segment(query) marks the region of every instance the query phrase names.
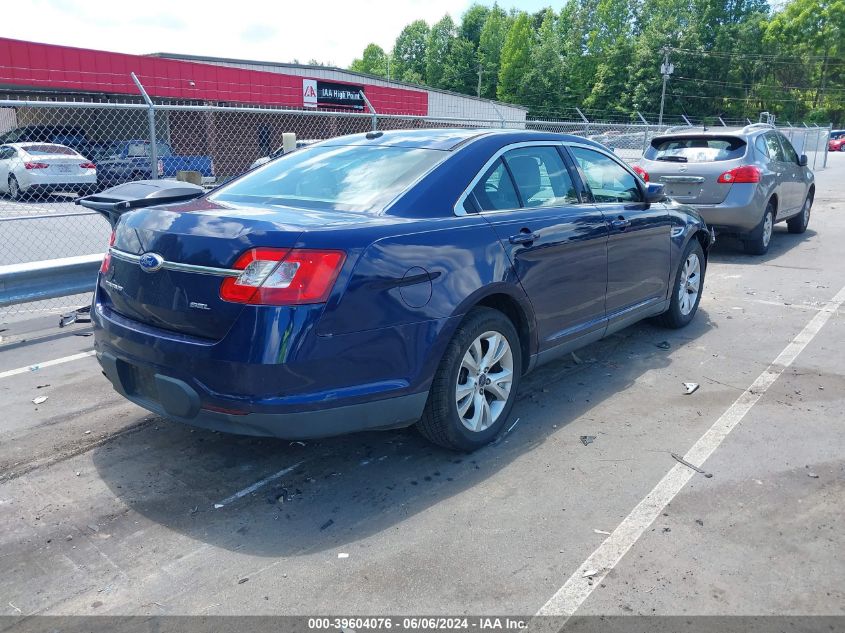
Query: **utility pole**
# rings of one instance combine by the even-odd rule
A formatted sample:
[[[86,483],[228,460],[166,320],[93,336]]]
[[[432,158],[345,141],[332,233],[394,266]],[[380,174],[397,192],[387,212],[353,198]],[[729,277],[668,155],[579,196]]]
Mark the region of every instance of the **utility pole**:
[[[482,72],[482,66],[480,62],[479,62],[477,74],[478,74],[477,92],[477,96],[480,98],[481,94]]]
[[[663,47],[664,59],[660,69],[660,71],[663,77],[662,90],[658,126],[662,126],[666,89],[667,83],[674,70],[674,66],[670,62],[669,58],[670,48],[666,46]]]

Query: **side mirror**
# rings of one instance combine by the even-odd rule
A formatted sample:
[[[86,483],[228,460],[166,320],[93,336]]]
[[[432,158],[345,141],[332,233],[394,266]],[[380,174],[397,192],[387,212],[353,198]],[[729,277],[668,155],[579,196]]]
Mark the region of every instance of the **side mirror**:
[[[666,197],[663,184],[655,183],[647,183],[645,199],[647,203],[656,203],[664,201]]]
[[[808,157],[804,154],[803,154],[799,157],[798,161],[798,165],[804,167],[808,165]]]

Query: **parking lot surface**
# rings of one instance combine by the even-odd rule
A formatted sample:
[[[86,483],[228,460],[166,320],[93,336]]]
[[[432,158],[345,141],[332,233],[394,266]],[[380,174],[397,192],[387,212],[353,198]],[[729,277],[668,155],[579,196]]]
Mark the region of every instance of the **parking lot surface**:
[[[53,316],[2,325],[0,348],[0,610],[6,614],[453,614],[842,615],[845,611],[845,530],[841,525],[845,491],[845,271],[841,261],[845,233],[845,155],[831,155],[828,169],[817,173],[818,191],[808,232],[793,236],[778,224],[769,254],[750,258],[731,238],[720,239],[712,253],[699,314],[688,328],[671,332],[644,322],[528,375],[512,417],[519,422],[496,443],[471,455],[446,452],[425,442],[413,429],[301,442],[227,436],[168,422],[122,400],[99,373],[86,323],[59,330]],[[680,465],[672,452],[699,465],[711,478]],[[683,382],[700,385],[687,396]]]

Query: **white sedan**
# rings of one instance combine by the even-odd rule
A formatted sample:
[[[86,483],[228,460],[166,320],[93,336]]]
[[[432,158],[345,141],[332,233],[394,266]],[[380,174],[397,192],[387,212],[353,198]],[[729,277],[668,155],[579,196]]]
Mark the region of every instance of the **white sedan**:
[[[36,193],[45,193],[53,191],[67,191],[76,192],[93,189],[97,180],[96,165],[72,149],[61,144],[34,143],[13,143],[0,145],[0,191],[9,195],[14,201],[31,196]]]

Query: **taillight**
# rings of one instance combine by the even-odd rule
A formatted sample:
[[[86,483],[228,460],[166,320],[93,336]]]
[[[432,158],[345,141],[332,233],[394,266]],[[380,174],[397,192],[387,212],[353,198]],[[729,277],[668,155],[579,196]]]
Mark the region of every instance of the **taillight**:
[[[37,162],[25,162],[24,165],[25,169],[30,170],[41,169],[45,169],[49,168],[49,164],[45,163]]]
[[[226,278],[220,288],[220,299],[232,302],[249,304],[282,305],[321,303],[326,302],[346,256],[342,251],[301,249],[256,248],[243,253],[234,264],[234,269],[243,271],[239,276]]]
[[[100,273],[104,273],[108,272],[110,265],[111,257],[110,250],[113,245],[114,247],[115,239],[116,235],[114,230],[113,230],[110,237],[109,246],[109,250],[107,250],[104,256],[100,269]]]
[[[647,171],[641,167],[637,165],[633,166],[633,170],[641,177],[644,182],[649,182],[649,175]]]
[[[92,162],[83,162],[78,166],[82,169],[96,169],[96,165]]]
[[[760,182],[761,174],[761,170],[755,166],[741,166],[722,173],[716,181],[723,184],[744,183],[756,183]]]

